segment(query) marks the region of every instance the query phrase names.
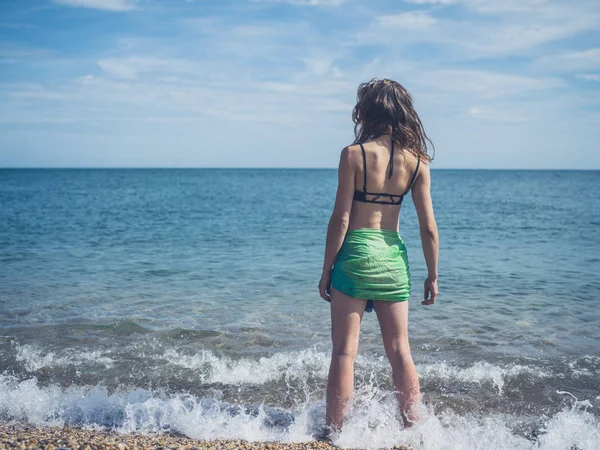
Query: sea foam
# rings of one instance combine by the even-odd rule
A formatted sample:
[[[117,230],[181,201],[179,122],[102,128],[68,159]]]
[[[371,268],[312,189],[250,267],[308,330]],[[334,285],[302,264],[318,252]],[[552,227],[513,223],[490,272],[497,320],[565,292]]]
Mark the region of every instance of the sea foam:
[[[238,405],[222,401],[218,395],[199,397],[184,393],[155,392],[143,389],[123,390],[111,393],[103,386],[86,387],[73,385],[65,390],[57,385],[41,386],[35,378],[21,380],[6,374],[0,376],[0,417],[4,420],[18,420],[41,426],[59,426],[64,424],[107,427],[122,432],[178,432],[194,438],[205,439],[227,438],[253,440],[271,440],[284,442],[312,440],[324,421],[324,401],[309,401],[290,410],[271,407],[265,404]],[[571,407],[567,407],[550,417],[520,417],[498,414],[473,414],[460,415],[450,411],[434,414],[431,406],[423,407],[421,423],[406,430],[399,422],[393,393],[369,385],[357,391],[343,430],[335,442],[342,447],[374,448],[403,444],[422,450],[455,449],[558,449],[571,448],[600,449],[600,422],[593,413],[589,402],[573,400]],[[535,420],[542,422],[542,427],[530,437],[514,430]]]

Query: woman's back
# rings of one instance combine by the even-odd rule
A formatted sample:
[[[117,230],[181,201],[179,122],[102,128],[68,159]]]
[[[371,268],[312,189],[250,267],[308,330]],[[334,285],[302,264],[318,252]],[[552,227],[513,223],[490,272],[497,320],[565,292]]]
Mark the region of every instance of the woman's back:
[[[407,194],[417,178],[420,165],[419,159],[409,151],[397,149],[397,144],[392,150],[392,143],[389,137],[377,139],[361,145],[364,149],[364,159],[360,145],[352,145],[349,149],[353,154],[352,160],[356,162],[355,193],[355,198],[353,202],[349,225],[350,230],[361,228],[376,228],[397,230],[400,209],[403,195]]]

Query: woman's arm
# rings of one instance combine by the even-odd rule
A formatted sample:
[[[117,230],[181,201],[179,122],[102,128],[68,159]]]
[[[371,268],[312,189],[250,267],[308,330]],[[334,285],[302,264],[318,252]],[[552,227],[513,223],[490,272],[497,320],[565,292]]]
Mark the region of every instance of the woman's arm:
[[[355,162],[348,147],[342,149],[338,171],[338,186],[334,208],[332,215],[329,221],[327,232],[325,253],[321,280],[319,286],[320,293],[322,298],[329,301],[329,294],[330,272],[336,257],[341,247],[348,228],[355,186]]]
[[[438,275],[437,268],[438,264],[439,242],[438,230],[435,220],[433,209],[430,188],[431,184],[429,164],[422,164],[418,176],[412,189],[412,196],[418,218],[422,245],[428,271],[428,276],[425,282],[424,300],[421,304],[428,305],[435,303],[438,293],[437,281]]]

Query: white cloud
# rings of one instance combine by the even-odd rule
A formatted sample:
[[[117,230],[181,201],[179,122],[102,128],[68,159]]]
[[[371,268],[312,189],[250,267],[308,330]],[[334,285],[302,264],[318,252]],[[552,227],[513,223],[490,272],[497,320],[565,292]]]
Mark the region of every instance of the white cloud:
[[[110,75],[116,78],[129,79],[133,79],[137,78],[137,73],[136,69],[126,62],[121,61],[112,59],[106,59],[104,60],[99,60],[97,63],[100,68],[105,72]]]
[[[480,70],[462,69],[426,70],[413,68],[406,70],[394,68],[391,72],[392,76],[405,85],[413,94],[418,111],[424,111],[425,117],[431,117],[440,121],[471,120],[476,119],[480,122],[501,123],[520,123],[531,120],[536,121],[557,113],[551,103],[558,104],[558,98],[561,94],[567,97],[567,85],[563,80],[556,78],[527,77],[498,72]],[[569,97],[564,100],[565,104],[575,104],[577,100]],[[553,99],[549,103],[546,99]],[[563,103],[562,108],[566,109]]]
[[[304,58],[298,58],[305,63],[307,71],[311,74],[318,76],[322,76],[328,73],[331,67],[332,63],[332,59]]]
[[[545,56],[539,59],[534,63],[538,66],[544,67],[559,72],[566,72],[578,70],[588,70],[598,68],[600,67],[600,48],[586,49],[588,50],[559,54]]]
[[[11,122],[20,117],[25,121],[39,122],[56,121],[51,111],[56,109],[53,100],[62,102],[60,108],[69,110],[60,117],[62,122],[135,121],[151,118],[153,122],[195,120],[205,117],[236,123],[263,121],[267,124],[295,124],[312,122],[316,110],[326,114],[338,112],[349,105],[343,101],[346,93],[354,94],[355,82],[337,81],[333,74],[342,77],[343,73],[331,66],[332,58],[297,57],[289,55],[291,61],[301,60],[307,66],[285,82],[267,82],[260,80],[271,70],[260,66],[242,68],[243,62],[230,67],[224,66],[221,60],[206,59],[201,62],[190,59],[152,58],[137,56],[101,59],[96,62],[105,73],[100,75],[89,74],[78,77],[68,84],[48,86],[0,85],[0,99],[7,94],[14,99],[43,102],[48,107],[29,112],[23,110],[21,115],[5,115],[0,122]],[[21,103],[12,105],[22,109],[27,104]]]
[[[5,89],[9,91],[9,96],[21,100],[36,100],[59,101],[71,100],[73,98],[72,93],[59,91],[54,89],[48,89],[40,84],[32,83],[16,83],[12,84],[6,84],[2,86],[3,91]]]
[[[494,0],[458,0],[466,7],[478,12],[487,13],[523,12],[527,12],[540,11],[544,8],[551,7],[551,0],[504,0],[500,1]]]
[[[581,75],[577,75],[577,77],[586,81],[596,82],[600,82],[600,74],[579,74]]]
[[[495,122],[512,123],[517,123],[528,122],[534,119],[518,113],[512,108],[505,109],[489,108],[469,107],[466,112],[469,116],[478,119]]]
[[[110,58],[102,59],[97,61],[98,66],[107,74],[117,79],[134,80],[139,78],[143,75],[148,75],[155,78],[160,76],[166,81],[179,79],[168,75],[192,76],[207,75],[207,70],[203,69],[203,65],[199,62],[187,59],[165,58],[151,58],[145,57],[132,56],[121,58]]]
[[[471,60],[500,58],[510,56],[537,56],[542,46],[586,32],[592,32],[600,28],[600,8],[593,3],[586,3],[577,9],[559,2],[547,0],[505,0],[501,2],[488,0],[458,0],[457,4],[461,5],[468,9],[460,14],[447,15],[437,7],[432,7],[430,11],[417,11],[376,17],[366,28],[357,33],[356,45],[371,42],[396,48],[400,45],[424,43],[435,44],[439,49],[442,57],[446,55],[453,60]],[[390,32],[382,33],[381,26],[387,26]],[[419,4],[424,5],[425,0],[416,0]]]
[[[438,90],[446,90],[462,96],[466,94],[475,95],[481,98],[489,99],[513,97],[518,97],[524,95],[529,95],[534,92],[564,87],[568,85],[560,78],[545,78],[521,76],[489,71],[460,69],[434,70],[420,74],[415,81],[430,88],[438,86]]]
[[[400,30],[415,30],[428,28],[435,24],[438,21],[428,13],[421,11],[417,11],[415,12],[409,12],[390,15],[381,16],[377,18],[377,23],[383,27],[396,28]]]
[[[462,40],[458,34],[456,39],[448,35],[449,41],[462,47],[473,56],[484,57],[519,55],[529,54],[534,49],[544,44],[568,37],[589,28],[588,24],[581,26],[566,21],[556,25],[542,22],[534,23],[529,22],[514,24],[507,23],[492,27],[488,26],[471,27],[471,37]]]
[[[128,11],[137,9],[137,0],[53,0],[54,3],[77,7],[88,8],[119,12]]]
[[[489,13],[512,12],[530,11],[534,9],[548,4],[550,0],[504,0],[500,1],[496,0],[405,0],[405,3],[425,5],[448,5],[459,4],[467,8],[478,12]]]
[[[87,75],[82,76],[77,79],[78,83],[83,84],[88,84],[92,83],[98,78],[91,74],[87,74]]]

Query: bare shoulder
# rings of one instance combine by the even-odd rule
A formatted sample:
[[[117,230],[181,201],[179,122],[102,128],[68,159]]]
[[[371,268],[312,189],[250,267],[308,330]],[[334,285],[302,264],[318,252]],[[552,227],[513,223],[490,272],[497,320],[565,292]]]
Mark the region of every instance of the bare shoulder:
[[[348,145],[341,150],[341,154],[340,159],[350,164],[356,164],[357,159],[360,155],[360,145]]]
[[[360,145],[356,144],[352,144],[347,146],[342,149],[342,153],[345,153],[351,156],[355,156],[359,154],[361,150],[360,149]]]

